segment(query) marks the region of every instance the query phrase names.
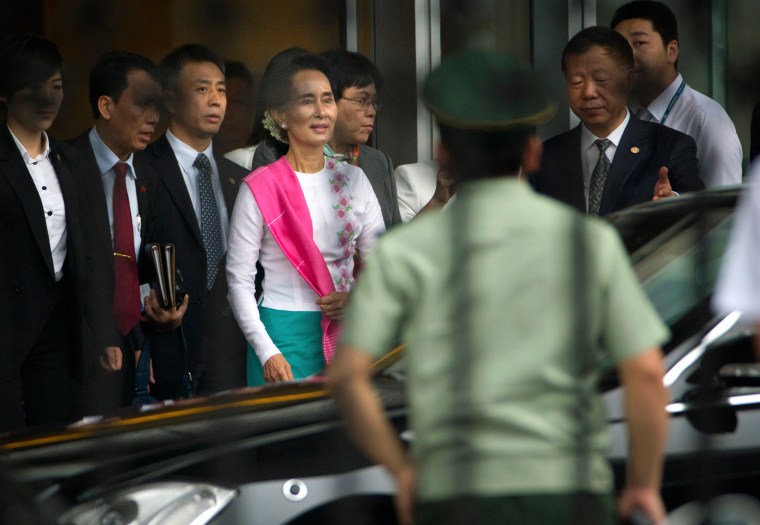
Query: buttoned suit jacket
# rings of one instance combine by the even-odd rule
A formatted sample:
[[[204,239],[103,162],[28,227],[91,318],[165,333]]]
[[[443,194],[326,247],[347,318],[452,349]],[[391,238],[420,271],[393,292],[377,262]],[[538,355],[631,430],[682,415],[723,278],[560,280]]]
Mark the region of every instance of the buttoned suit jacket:
[[[0,255],[0,380],[10,380],[18,376],[19,368],[39,336],[57,301],[58,291],[44,212],[38,191],[6,124],[0,125],[0,244],[3,248]],[[80,363],[74,372],[81,373],[82,365],[87,366],[98,356],[79,352],[84,323],[93,331],[97,348],[119,345],[118,333],[109,327],[105,313],[109,307],[108,298],[103,292],[102,286],[106,279],[101,267],[94,259],[97,255],[87,250],[93,234],[81,213],[81,196],[78,182],[74,175],[78,167],[78,153],[71,146],[50,138],[50,159],[60,185],[65,206],[67,237],[67,254],[63,270],[66,281],[73,294],[75,310],[72,314],[77,350],[73,358]]]
[[[201,384],[201,390],[212,391],[244,385],[245,340],[235,320],[227,301],[227,283],[223,259],[212,290],[207,292],[207,259],[199,223],[179,165],[165,134],[134,158],[137,170],[152,169],[157,175],[155,198],[152,203],[154,220],[149,233],[149,242],[174,243],[177,269],[181,271],[185,289],[191,297],[182,324],[187,346],[187,363],[196,385]],[[151,393],[160,398],[173,398],[181,394],[182,372],[184,368],[183,358],[179,355],[176,342],[177,334],[165,334],[150,338],[156,383]],[[241,181],[249,172],[222,156],[216,160],[228,215],[231,213]],[[213,375],[211,385],[203,377],[206,372]]]
[[[660,168],[665,165],[668,169],[668,176],[673,190],[680,193],[703,189],[704,185],[698,175],[695,140],[687,135],[656,123],[641,121],[632,114],[614,156],[604,188],[599,212],[600,216],[652,199]],[[538,192],[557,199],[573,206],[585,213],[586,207],[583,178],[581,144],[581,124],[544,142],[540,171],[530,176],[531,183]]]

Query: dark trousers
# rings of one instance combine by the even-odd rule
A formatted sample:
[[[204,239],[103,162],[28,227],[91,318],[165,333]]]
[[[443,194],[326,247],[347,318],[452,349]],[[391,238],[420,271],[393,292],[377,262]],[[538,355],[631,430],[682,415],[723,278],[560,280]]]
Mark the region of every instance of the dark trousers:
[[[128,335],[121,337],[119,346],[122,350],[122,369],[117,371],[108,371],[102,368],[99,361],[89,363],[76,395],[77,396],[75,418],[99,415],[107,416],[116,415],[121,407],[130,406],[135,396],[135,357],[134,352],[138,349],[136,341]],[[103,349],[95,349],[98,354]]]
[[[513,525],[616,525],[615,501],[612,495],[583,494],[551,494],[469,497],[440,501],[418,503],[415,513],[415,525],[463,525],[486,524]]]
[[[0,420],[0,430],[5,431],[33,426],[65,424],[71,420],[70,407],[71,368],[75,345],[75,320],[72,296],[65,283],[59,283],[57,301],[39,336],[21,364],[17,375],[6,381],[0,381],[0,403],[2,416]]]

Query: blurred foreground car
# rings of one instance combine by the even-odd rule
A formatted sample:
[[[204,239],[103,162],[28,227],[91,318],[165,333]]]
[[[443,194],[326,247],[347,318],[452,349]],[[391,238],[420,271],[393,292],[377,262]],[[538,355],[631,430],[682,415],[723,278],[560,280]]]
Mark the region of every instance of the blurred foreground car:
[[[393,483],[382,469],[367,462],[348,441],[337,413],[319,380],[237,391],[124,414],[123,418],[80,424],[58,431],[31,431],[6,437],[0,447],[7,467],[25,492],[42,505],[58,504],[57,523],[216,524],[395,523],[391,499]],[[752,332],[742,327],[739,313],[717,318],[709,310],[709,300],[729,234],[739,187],[688,195],[635,207],[609,217],[622,235],[642,285],[674,334],[666,349],[667,383],[671,390],[671,423],[663,492],[669,510],[675,510],[671,523],[700,523],[700,501],[712,500],[729,510],[717,512],[751,513],[760,485],[760,370],[753,363]],[[401,351],[397,348],[378,364],[375,384],[392,421],[403,438],[414,439],[407,430]],[[626,431],[617,379],[611,372],[600,383],[608,404],[612,437],[610,456],[619,484],[624,478],[623,465],[626,452]]]

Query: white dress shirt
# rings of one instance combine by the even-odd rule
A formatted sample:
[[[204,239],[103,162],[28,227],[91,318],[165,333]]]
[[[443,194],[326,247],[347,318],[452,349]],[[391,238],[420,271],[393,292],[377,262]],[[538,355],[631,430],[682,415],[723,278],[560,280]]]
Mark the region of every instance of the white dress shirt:
[[[691,136],[696,141],[699,166],[699,175],[706,187],[710,187],[740,183],[742,179],[742,167],[743,151],[734,124],[722,106],[712,99],[685,85],[684,90],[674,103],[663,124]],[[679,73],[675,80],[653,101],[646,108],[654,121],[660,122],[683,80]]]
[[[261,212],[247,183],[242,182],[232,216],[227,257],[228,298],[233,312],[247,340],[255,350],[262,364],[279,351],[269,336],[259,316],[255,295],[256,261],[266,270],[260,305],[273,309],[291,311],[319,311],[318,296],[295,269],[265,225]],[[313,227],[313,239],[322,254],[335,282],[341,278],[334,263],[344,259],[343,249],[337,244],[337,233],[342,227],[336,218],[333,206],[335,200],[328,177],[331,171],[324,170],[311,174],[296,173],[308,207]],[[348,177],[348,191],[356,221],[356,248],[363,257],[371,251],[377,238],[385,229],[381,210],[376,196],[368,179],[362,170],[351,165],[345,165],[342,170]]]
[[[56,173],[49,159],[50,149],[48,135],[43,130],[42,134],[45,145],[43,153],[32,159],[27,150],[9,128],[11,134],[31,176],[40,198],[44,212],[56,281],[60,281],[63,276],[63,266],[67,252],[67,238],[66,213],[63,195]]]
[[[406,223],[416,216],[423,207],[428,203],[435,193],[438,169],[437,162],[430,160],[421,162],[397,166],[394,173],[396,179],[399,210],[402,222]]]
[[[611,163],[612,163],[615,153],[630,119],[630,112],[626,109],[626,115],[622,123],[606,137],[598,137],[584,126],[583,124],[581,128],[581,141],[582,167],[584,187],[584,193],[586,204],[586,209],[588,209],[588,199],[590,182],[593,171],[599,159],[599,149],[595,144],[595,140],[607,138],[611,143],[604,152]]]
[[[89,133],[89,138],[100,173],[107,207],[112,242],[114,237],[113,194],[115,175],[113,168],[120,160],[108,147],[99,136],[94,126]],[[141,219],[139,213],[136,184],[136,176],[133,164],[133,155],[131,154],[124,163],[128,166],[126,179],[125,183],[129,202],[132,221],[134,242],[136,258],[140,258],[141,235],[140,228]]]
[[[760,162],[756,161],[751,167],[749,176],[750,184],[741,196],[735,216],[732,232],[719,274],[713,299],[713,307],[719,314],[726,314],[734,310],[742,311],[745,318],[753,322],[760,322],[760,267],[757,262],[760,257]]]
[[[255,151],[259,144],[256,145],[248,146],[231,151],[224,154],[224,157],[250,171],[252,170],[253,158]]]
[[[203,153],[208,157],[212,170],[212,185],[220,217],[222,234],[221,242],[223,251],[227,251],[227,239],[229,231],[229,221],[217,165],[214,158],[211,142],[203,152],[197,151],[183,142],[167,130],[166,136],[180,167],[195,212],[199,227],[201,223],[200,190],[199,186],[198,171],[193,165],[199,153]]]

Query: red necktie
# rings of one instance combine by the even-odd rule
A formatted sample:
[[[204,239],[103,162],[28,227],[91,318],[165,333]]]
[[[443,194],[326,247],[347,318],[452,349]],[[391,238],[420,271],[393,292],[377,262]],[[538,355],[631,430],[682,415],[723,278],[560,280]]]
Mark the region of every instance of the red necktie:
[[[139,293],[139,283],[135,253],[132,217],[126,186],[126,180],[127,164],[119,162],[114,166],[115,178],[112,199],[114,228],[113,235],[115,280],[114,285],[114,312],[118,329],[122,335],[128,334],[139,322],[141,310],[141,303]]]

